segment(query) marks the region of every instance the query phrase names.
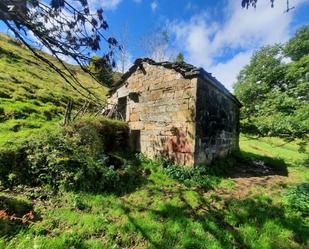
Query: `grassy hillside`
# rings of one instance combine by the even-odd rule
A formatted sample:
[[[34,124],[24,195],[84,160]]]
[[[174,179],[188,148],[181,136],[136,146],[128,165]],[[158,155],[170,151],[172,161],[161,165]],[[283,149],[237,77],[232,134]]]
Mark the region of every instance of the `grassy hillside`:
[[[26,135],[38,129],[48,126],[57,122],[62,118],[67,101],[71,99],[76,103],[84,103],[83,97],[79,94],[56,73],[43,63],[34,57],[31,52],[13,39],[1,33],[0,34],[0,145],[10,139]],[[84,86],[91,89],[99,98],[104,99],[106,89],[98,84],[88,75],[83,72],[77,67],[69,65],[75,70],[77,78],[82,82]],[[54,57],[44,54],[54,61]]]
[[[309,177],[308,168],[299,164],[299,158],[305,159],[307,155],[303,153],[297,152],[297,145],[283,144],[280,139],[274,139],[260,140],[242,136],[240,143],[243,154],[255,158],[264,158],[266,152],[271,160],[277,160],[279,156],[285,159],[282,163],[287,163],[288,175],[269,173],[261,175],[251,173],[243,175],[243,167],[236,166],[230,176],[219,177],[209,176],[215,183],[212,189],[204,189],[172,179],[165,171],[160,164],[142,158],[141,167],[150,171],[136,189],[119,196],[111,194],[92,194],[88,192],[64,192],[48,197],[44,196],[36,189],[28,189],[20,194],[2,193],[2,198],[9,196],[14,197],[19,206],[29,207],[29,203],[33,204],[38,217],[34,222],[26,223],[21,227],[10,230],[12,236],[0,239],[0,247],[7,248],[130,248],[252,248],[260,249],[277,248],[308,248],[309,244],[308,215],[308,183]],[[280,147],[273,145],[280,142]]]

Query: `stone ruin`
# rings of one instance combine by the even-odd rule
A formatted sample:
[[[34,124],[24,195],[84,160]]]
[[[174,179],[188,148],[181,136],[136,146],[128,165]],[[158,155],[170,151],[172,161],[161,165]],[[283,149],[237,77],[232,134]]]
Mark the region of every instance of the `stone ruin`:
[[[156,62],[150,59],[136,59],[134,64],[115,86],[108,93],[109,107],[117,117],[127,121],[130,128],[130,146],[135,151],[143,153],[152,158],[158,155],[168,156],[174,163],[186,165],[208,164],[218,157],[223,157],[239,149],[239,112],[241,104],[222,84],[202,68],[198,68],[186,63]]]

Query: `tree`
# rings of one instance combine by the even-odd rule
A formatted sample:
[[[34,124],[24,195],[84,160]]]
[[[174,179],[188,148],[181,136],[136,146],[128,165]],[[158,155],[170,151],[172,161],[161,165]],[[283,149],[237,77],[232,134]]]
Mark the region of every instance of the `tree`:
[[[286,44],[285,51],[286,55],[290,57],[293,61],[297,61],[301,59],[304,56],[309,54],[309,26],[304,26],[299,29],[298,30],[295,36]]]
[[[184,57],[183,53],[178,53],[175,59],[176,62],[179,63],[183,62],[184,61]]]
[[[278,44],[273,46],[267,46],[262,48],[258,51],[254,53],[250,61],[250,64],[244,67],[240,72],[237,78],[237,83],[234,85],[235,93],[245,104],[245,111],[247,115],[251,115],[256,112],[256,105],[264,100],[266,94],[272,89],[276,88],[280,89],[284,87],[282,80],[283,79],[284,65],[281,64],[282,56],[281,54],[282,50],[282,46]]]
[[[160,30],[156,30],[150,34],[143,36],[141,40],[141,45],[142,49],[144,52],[145,56],[154,60],[158,62],[163,61],[165,61],[169,59],[168,50],[169,36],[168,31],[158,29]]]
[[[309,129],[309,82],[306,75],[309,70],[309,53],[300,56],[296,56],[297,60],[286,63],[284,51],[289,51],[290,47],[304,29],[304,27],[297,32],[296,36],[289,40],[285,46],[279,44],[262,48],[252,55],[249,65],[245,66],[238,75],[237,82],[234,86],[235,94],[244,105],[241,111],[241,128],[243,132],[248,132],[264,136],[278,136],[287,139],[292,140],[297,138],[308,139]],[[298,39],[298,47],[305,48],[307,43],[306,39]],[[303,54],[297,51],[297,55]],[[302,33],[302,37],[306,36]],[[296,50],[292,49],[293,53]]]
[[[125,73],[125,67],[127,63],[128,59],[128,26],[126,23],[123,28],[122,32],[120,36],[120,41],[119,39],[120,46],[121,48],[119,52],[120,70],[122,74]]]
[[[96,56],[93,56],[91,60],[88,67],[89,70],[102,85],[109,86],[109,87],[114,83],[113,76],[113,71],[111,65],[108,63],[103,61],[100,57]]]
[[[108,29],[108,25],[104,18],[102,8],[92,12],[87,0],[78,0],[74,1],[64,0],[51,0],[49,4],[42,0],[0,0],[0,18],[15,35],[35,56],[56,71],[69,84],[76,90],[83,94],[79,89],[83,88],[88,94],[92,94],[90,90],[85,88],[79,80],[75,76],[73,70],[60,59],[64,56],[72,58],[84,71],[91,74],[87,66],[92,58],[91,53],[100,50],[102,41],[106,42],[107,46],[107,50],[101,57],[102,63],[108,63],[114,66],[113,56],[115,48],[119,45],[114,37],[106,37],[103,33]],[[34,41],[36,41],[48,49],[53,56],[57,59],[61,67],[43,55],[33,48]],[[36,39],[28,39],[33,36]]]

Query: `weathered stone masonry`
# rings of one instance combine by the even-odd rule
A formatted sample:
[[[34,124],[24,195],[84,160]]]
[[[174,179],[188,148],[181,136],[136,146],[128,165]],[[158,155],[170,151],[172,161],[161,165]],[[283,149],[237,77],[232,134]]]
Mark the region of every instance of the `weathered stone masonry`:
[[[128,121],[131,132],[131,147],[151,157],[159,154],[166,155],[176,163],[190,165],[195,164],[210,163],[216,156],[224,156],[233,151],[238,149],[238,120],[240,104],[233,95],[228,92],[222,85],[217,85],[213,78],[207,78],[207,73],[185,63],[176,64],[167,62],[157,63],[149,59],[138,59],[128,72],[123,75],[122,79],[110,93],[109,103],[111,108],[117,107],[117,115]]]

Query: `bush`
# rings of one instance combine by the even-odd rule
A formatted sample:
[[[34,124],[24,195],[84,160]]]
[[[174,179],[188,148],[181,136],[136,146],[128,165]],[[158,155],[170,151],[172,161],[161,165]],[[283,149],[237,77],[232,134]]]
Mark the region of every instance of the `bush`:
[[[139,171],[138,166],[124,165],[119,165],[121,160],[103,150],[110,145],[105,145],[102,143],[110,140],[104,140],[106,135],[107,139],[116,140],[121,138],[112,138],[111,134],[106,134],[106,122],[100,119],[89,121],[76,122],[73,126],[69,127],[43,131],[22,142],[0,149],[0,179],[2,184],[6,187],[11,187],[20,184],[35,186],[49,185],[54,189],[64,188],[66,190],[81,190],[97,192],[106,191],[121,191],[126,189],[125,184],[128,182],[134,183],[139,181]],[[117,128],[113,127],[115,134],[119,135]],[[114,122],[108,121],[110,125]],[[99,126],[103,123],[105,126]]]
[[[168,175],[174,179],[179,181],[183,183],[188,186],[195,186],[200,187],[204,189],[213,189],[216,185],[220,183],[221,179],[220,177],[212,174],[210,174],[209,169],[207,166],[201,167],[202,166],[194,167],[188,167],[176,165],[169,165],[165,170]]]
[[[302,213],[303,216],[309,216],[309,183],[303,183],[296,186],[292,187],[289,191],[287,195],[288,203],[289,201],[289,206],[293,209]]]
[[[231,167],[235,164],[235,160],[233,156],[223,159],[218,159],[214,161],[211,165],[200,165],[192,167],[184,166],[179,165],[167,164],[165,159],[165,172],[174,179],[175,179],[189,186],[194,186],[201,187],[205,189],[211,189],[220,183],[222,176],[226,174]]]
[[[103,150],[106,151],[113,151],[121,149],[127,148],[127,142],[129,129],[127,123],[121,121],[109,119],[102,117],[86,117],[81,120],[72,123],[72,125],[66,130],[70,133],[78,133],[80,137],[82,144],[91,146],[87,149],[97,151]]]

